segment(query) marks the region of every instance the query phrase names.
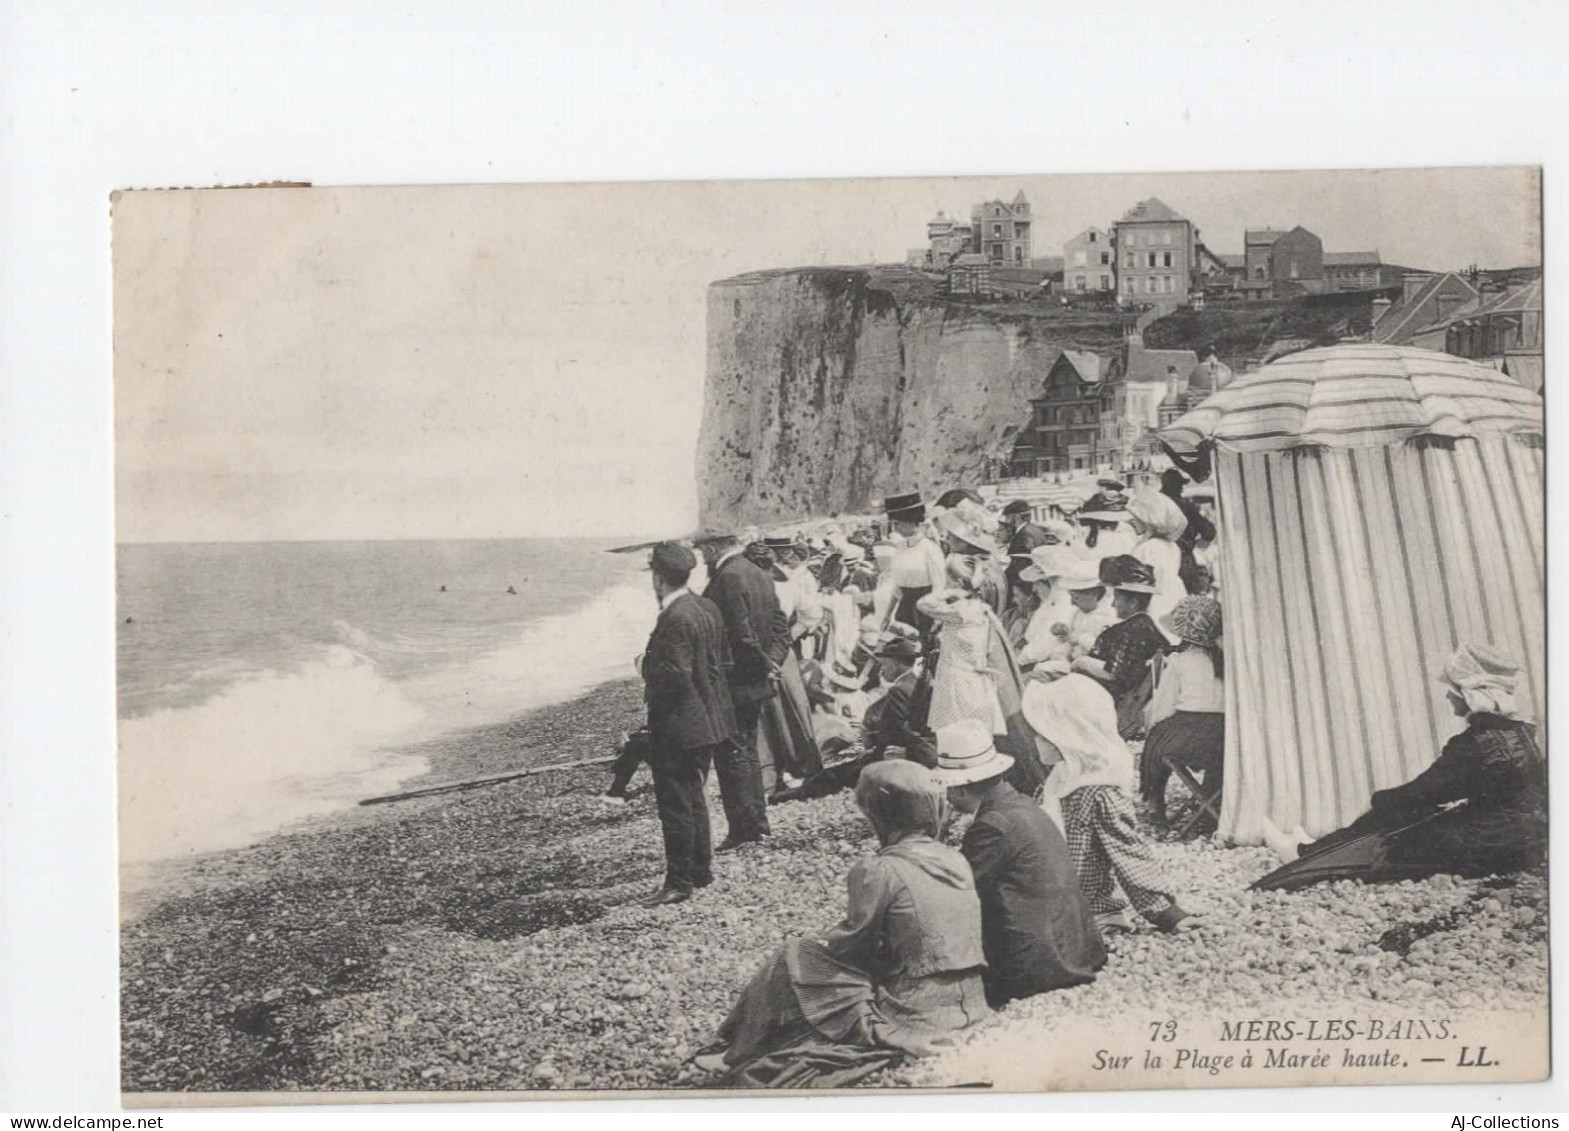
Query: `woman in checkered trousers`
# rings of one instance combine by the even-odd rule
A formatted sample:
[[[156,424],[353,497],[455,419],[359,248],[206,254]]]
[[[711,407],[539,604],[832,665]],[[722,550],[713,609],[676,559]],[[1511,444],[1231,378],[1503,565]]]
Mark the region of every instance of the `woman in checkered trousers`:
[[[1061,763],[1046,781],[1046,790],[1060,805],[1064,831],[1080,887],[1103,933],[1128,932],[1134,928],[1126,913],[1130,900],[1134,909],[1162,931],[1181,931],[1199,925],[1199,918],[1183,910],[1167,888],[1149,845],[1136,826],[1130,795],[1134,777],[1133,755],[1118,733],[1116,708],[1107,690],[1088,676],[1071,672],[1063,661],[1051,661],[1034,668],[1023,695],[1023,715],[1042,740],[1061,755]]]

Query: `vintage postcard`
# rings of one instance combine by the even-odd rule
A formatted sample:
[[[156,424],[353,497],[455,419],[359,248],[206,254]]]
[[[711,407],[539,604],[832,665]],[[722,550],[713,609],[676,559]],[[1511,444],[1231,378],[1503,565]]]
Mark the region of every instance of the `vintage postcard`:
[[[1070,1090],[1533,1081],[1549,1075],[1542,280],[1539,170],[1471,168],[840,181],[123,191],[113,201],[121,906],[121,1087],[132,1106],[523,1096],[735,1095],[735,1090]]]

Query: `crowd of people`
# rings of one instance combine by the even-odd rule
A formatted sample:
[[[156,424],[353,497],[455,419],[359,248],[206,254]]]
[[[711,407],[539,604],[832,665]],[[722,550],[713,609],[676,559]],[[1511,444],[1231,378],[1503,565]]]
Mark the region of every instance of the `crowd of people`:
[[[620,804],[639,763],[650,765],[665,844],[666,878],[649,905],[679,904],[713,881],[712,856],[769,837],[769,807],[851,789],[881,848],[849,871],[847,916],[828,936],[793,940],[772,957],[741,993],[706,1060],[730,1084],[766,1086],[849,1083],[904,1055],[921,1055],[1008,1001],[1093,980],[1107,960],[1107,938],[1148,926],[1167,933],[1203,928],[1159,866],[1133,803],[1142,794],[1148,819],[1164,825],[1169,778],[1178,773],[1194,792],[1200,818],[1214,819],[1223,786],[1226,699],[1219,547],[1206,496],[1175,467],[1134,486],[1108,477],[1074,514],[1039,512],[1023,499],[1000,505],[960,487],[928,504],[915,492],[888,496],[880,515],[792,532],[716,531],[654,547],[648,564],[662,612],[640,662],[648,707],[648,728],[624,743],[607,801]],[[1502,652],[1480,644],[1463,648],[1442,674],[1467,727],[1413,783],[1374,794],[1367,817],[1315,843],[1302,829],[1267,833],[1284,866],[1257,886],[1291,889],[1331,878],[1389,879],[1446,871],[1480,875],[1532,866],[1545,850],[1545,771],[1531,726],[1512,707],[1518,668]],[[727,830],[712,848],[704,788],[710,766],[717,778]],[[690,587],[702,553],[707,579],[701,597]]]

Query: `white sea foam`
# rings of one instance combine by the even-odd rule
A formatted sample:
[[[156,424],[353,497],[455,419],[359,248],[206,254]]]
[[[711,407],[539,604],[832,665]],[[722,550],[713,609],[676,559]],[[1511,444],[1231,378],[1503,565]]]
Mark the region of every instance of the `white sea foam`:
[[[336,626],[340,641],[293,670],[247,675],[197,706],[161,710],[120,721],[120,846],[127,882],[148,863],[249,843],[300,818],[341,809],[368,795],[389,790],[426,768],[421,758],[395,751],[412,743],[515,716],[524,711],[571,698],[602,682],[634,674],[633,657],[642,650],[657,610],[645,575],[638,575],[600,593],[582,605],[526,622],[517,639],[458,662],[394,681],[371,658],[410,650],[409,640],[379,641],[347,624]]]

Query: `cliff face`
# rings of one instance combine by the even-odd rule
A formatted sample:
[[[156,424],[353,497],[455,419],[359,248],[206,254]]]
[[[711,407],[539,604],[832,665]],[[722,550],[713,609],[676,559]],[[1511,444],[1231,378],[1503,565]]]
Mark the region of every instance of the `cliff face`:
[[[921,489],[929,499],[949,487],[983,482],[988,468],[1006,460],[1041,382],[1062,348],[1112,350],[1121,333],[1112,315],[1067,315],[1043,302],[961,303],[944,300],[924,278],[890,269],[805,269],[748,275],[712,284],[709,290],[707,377],[697,470],[702,524],[739,525],[869,509],[887,493]]]

